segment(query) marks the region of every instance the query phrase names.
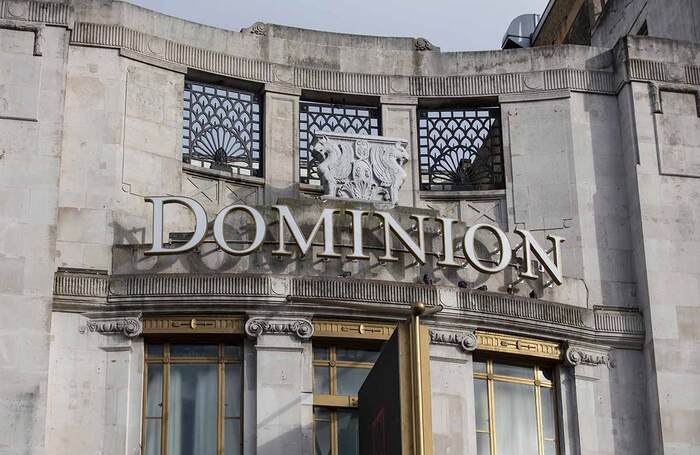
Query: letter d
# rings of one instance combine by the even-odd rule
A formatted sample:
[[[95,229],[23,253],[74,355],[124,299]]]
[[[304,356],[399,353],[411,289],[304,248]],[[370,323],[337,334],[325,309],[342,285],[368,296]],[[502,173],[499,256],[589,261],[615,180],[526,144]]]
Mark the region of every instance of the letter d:
[[[206,234],[207,222],[206,212],[202,206],[195,200],[187,197],[165,196],[163,197],[147,197],[144,201],[153,203],[153,237],[152,248],[144,252],[145,255],[156,255],[177,254],[186,252],[198,246],[203,240]],[[181,246],[173,248],[163,248],[163,212],[164,205],[170,203],[179,204],[190,209],[195,217],[195,227],[193,235],[188,242]]]

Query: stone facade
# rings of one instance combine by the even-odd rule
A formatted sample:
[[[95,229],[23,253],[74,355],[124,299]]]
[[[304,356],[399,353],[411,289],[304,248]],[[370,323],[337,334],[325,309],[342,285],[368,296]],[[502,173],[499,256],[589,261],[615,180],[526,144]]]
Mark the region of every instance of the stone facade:
[[[144,340],[155,333],[227,334],[243,341],[243,448],[245,454],[312,453],[312,338],[338,336],[384,340],[417,300],[445,310],[424,320],[430,327],[429,362],[433,453],[476,454],[473,380],[475,355],[491,354],[553,361],[557,388],[559,454],[688,454],[700,451],[700,330],[700,247],[698,97],[700,90],[700,44],[643,37],[602,40],[599,47],[561,46],[502,51],[442,53],[425,39],[350,36],[258,23],[240,32],[220,30],[152,12],[123,2],[78,0],[70,4],[0,0],[0,314],[6,322],[0,330],[0,454],[141,453]],[[396,263],[379,260],[381,226],[377,217],[367,216],[368,262],[320,258],[321,245],[314,243],[305,258],[271,255],[276,228],[258,252],[238,258],[225,254],[210,240],[181,256],[146,256],[152,237],[150,196],[181,195],[197,200],[210,218],[230,204],[257,206],[267,216],[277,202],[289,206],[303,232],[310,232],[323,208],[379,210],[372,202],[327,201],[321,188],[299,182],[300,102],[320,99],[331,103],[342,97],[381,111],[381,135],[405,142],[405,182],[391,194],[392,214],[408,231],[414,214],[449,217],[468,225],[487,222],[509,232],[527,228],[544,246],[546,235],[563,236],[563,285],[552,287],[543,273],[533,280],[520,280],[512,268],[494,275],[437,265],[438,242],[428,245],[429,260],[420,265],[402,250]],[[474,191],[430,191],[421,186],[418,129],[421,112],[432,107],[500,106],[504,188]],[[188,80],[244,87],[262,97],[263,177],[249,176],[182,163],[184,92]],[[176,243],[193,228],[189,212],[174,209],[167,215],[164,238]],[[245,219],[232,215],[231,222],[246,240]],[[347,249],[353,238],[341,231],[335,242]],[[494,242],[485,236],[482,247],[491,252]]]

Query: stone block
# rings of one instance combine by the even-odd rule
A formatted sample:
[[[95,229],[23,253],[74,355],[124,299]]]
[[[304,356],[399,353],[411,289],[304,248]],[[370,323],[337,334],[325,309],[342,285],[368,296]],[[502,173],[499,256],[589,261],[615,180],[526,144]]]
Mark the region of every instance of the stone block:
[[[0,53],[0,118],[31,120],[37,120],[38,111],[41,77],[41,58],[33,55],[34,32],[28,31],[4,30],[0,31],[0,41],[3,47],[9,50]],[[31,39],[31,45],[27,42]]]
[[[58,240],[70,242],[101,243],[108,243],[112,241],[108,229],[110,221],[105,210],[84,209],[69,207],[61,207],[59,211]]]

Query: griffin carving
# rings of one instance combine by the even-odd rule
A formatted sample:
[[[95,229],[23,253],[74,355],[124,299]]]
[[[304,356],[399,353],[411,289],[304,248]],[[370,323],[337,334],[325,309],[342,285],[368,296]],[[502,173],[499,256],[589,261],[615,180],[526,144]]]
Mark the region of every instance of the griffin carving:
[[[353,153],[352,149],[348,143],[333,142],[326,140],[319,140],[312,145],[312,152],[316,155],[320,163],[318,166],[318,171],[326,188],[326,196],[331,197],[338,197],[337,190],[338,184],[347,179],[351,172],[353,167]]]
[[[378,146],[373,148],[371,154],[372,167],[374,174],[379,182],[380,186],[389,189],[389,201],[398,201],[398,191],[408,175],[403,169],[403,165],[408,161],[409,157],[404,147],[398,143],[393,146]]]
[[[311,147],[312,152],[319,163],[318,172],[325,190],[325,197],[369,201],[387,202],[393,204],[397,204],[399,191],[407,176],[402,166],[408,161],[409,156],[406,150],[407,142],[402,140],[382,137],[340,133],[317,133]]]

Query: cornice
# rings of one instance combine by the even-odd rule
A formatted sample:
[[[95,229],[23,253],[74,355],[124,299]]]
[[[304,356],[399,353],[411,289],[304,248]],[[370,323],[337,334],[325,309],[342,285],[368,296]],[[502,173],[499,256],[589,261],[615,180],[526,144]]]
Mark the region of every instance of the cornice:
[[[497,74],[394,75],[337,71],[332,69],[280,64],[213,51],[151,35],[116,24],[102,24],[77,22],[71,37],[70,44],[121,49],[129,57],[149,64],[174,65],[178,68],[190,68],[240,79],[284,85],[304,89],[363,95],[421,97],[488,96],[522,94],[541,96],[541,92],[565,90],[614,95],[626,81],[664,81],[700,85],[700,67],[633,58],[625,58],[619,72],[570,68],[547,69],[529,72],[516,72]]]
[[[104,24],[77,22],[71,37],[70,44],[114,48],[128,52],[129,58],[138,59],[140,55],[145,63],[153,64],[154,60],[236,78],[266,83],[286,84],[298,88],[342,93],[387,96],[403,95],[408,97],[475,96],[488,96],[568,89],[574,91],[608,94],[615,94],[618,87],[614,73],[606,71],[564,68],[496,74],[398,75],[346,72],[329,69],[274,63],[204,49],[151,35],[116,24]]]
[[[26,21],[51,25],[69,27],[71,19],[72,11],[70,6],[64,3],[17,0],[0,0],[0,18],[18,21]]]
[[[335,278],[240,274],[152,274],[112,276],[68,270],[56,272],[54,291],[54,311],[89,313],[107,317],[113,314],[140,312],[153,317],[166,312],[170,315],[200,313],[244,312],[253,313],[263,308],[302,311],[323,318],[352,317],[401,319],[407,315],[411,304],[418,301],[430,306],[443,305],[445,309],[436,319],[440,325],[463,324],[491,330],[546,334],[547,338],[571,339],[614,346],[641,348],[644,337],[644,323],[641,315],[637,310],[606,307],[590,309],[499,293],[457,289],[445,286],[430,286],[417,284]],[[370,327],[336,326],[315,327],[329,335],[341,329],[350,332],[366,330]],[[388,334],[380,327],[373,327],[381,338]],[[182,324],[189,323],[192,316],[183,318]]]

